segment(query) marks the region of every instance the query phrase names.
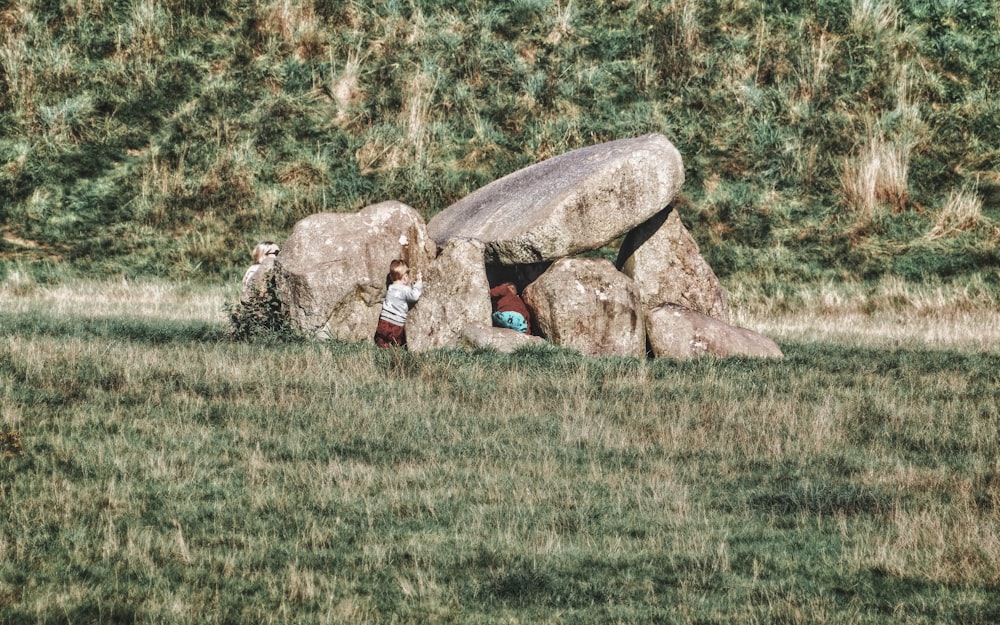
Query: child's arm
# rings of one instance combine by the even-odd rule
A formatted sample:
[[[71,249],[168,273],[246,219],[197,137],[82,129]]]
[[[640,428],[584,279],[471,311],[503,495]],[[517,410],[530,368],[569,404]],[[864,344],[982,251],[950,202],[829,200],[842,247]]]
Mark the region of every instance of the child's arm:
[[[422,293],[422,282],[418,282],[411,287],[407,296],[409,303],[415,303],[420,297]]]
[[[408,290],[406,296],[409,304],[413,304],[419,299],[422,293],[422,275],[418,270],[417,274],[416,281]]]

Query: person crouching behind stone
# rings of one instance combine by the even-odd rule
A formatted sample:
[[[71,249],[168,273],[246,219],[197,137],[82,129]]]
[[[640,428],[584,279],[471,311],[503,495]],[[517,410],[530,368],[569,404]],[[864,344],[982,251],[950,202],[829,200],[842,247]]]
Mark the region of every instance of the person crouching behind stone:
[[[405,324],[409,310],[419,299],[422,292],[422,280],[419,271],[413,284],[409,266],[405,261],[397,259],[391,261],[386,280],[387,286],[387,293],[382,305],[380,316],[374,338],[375,342],[379,347],[402,346],[406,345]]]
[[[241,302],[245,305],[249,303],[255,294],[259,294],[263,291],[262,287],[254,288],[254,278],[260,270],[264,261],[269,258],[277,256],[280,250],[279,246],[272,241],[261,241],[255,247],[252,252],[252,257],[253,263],[247,270],[244,275],[242,282]]]
[[[513,283],[507,282],[492,288],[489,293],[493,307],[492,321],[494,326],[504,328],[512,329],[522,333],[530,335],[530,314],[526,305],[518,293],[517,288]]]

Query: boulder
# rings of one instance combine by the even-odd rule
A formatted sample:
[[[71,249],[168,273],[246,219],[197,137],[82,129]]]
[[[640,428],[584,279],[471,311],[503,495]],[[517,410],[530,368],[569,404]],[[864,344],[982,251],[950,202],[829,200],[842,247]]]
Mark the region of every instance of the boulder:
[[[411,351],[425,351],[431,349],[458,345],[462,328],[470,322],[489,323],[491,312],[491,305],[483,255],[483,246],[480,242],[466,239],[454,239],[445,244],[440,254],[423,272],[423,292],[419,300],[409,313],[406,324],[407,346]]]
[[[423,219],[415,209],[396,200],[368,206],[355,214],[317,213],[297,222],[282,248],[275,269],[276,289],[292,323],[308,335],[321,339],[372,340],[385,290],[385,278],[391,259],[402,258],[418,270],[435,257],[436,246],[427,235]]]
[[[528,264],[554,260],[598,248],[623,235],[659,212],[670,203],[682,185],[684,178],[681,156],[671,142],[660,133],[613,141],[568,152],[512,173],[481,188],[443,210],[428,223],[428,234],[441,245],[453,238],[472,238],[484,242],[487,263]]]
[[[618,271],[611,262],[603,259],[559,259],[534,282],[524,289],[522,296],[534,316],[538,332],[554,344],[573,348],[589,356],[616,355],[645,357],[646,341],[638,289],[633,280]]]
[[[525,345],[542,344],[546,342],[543,338],[525,334],[514,330],[484,325],[480,323],[468,323],[462,329],[460,335],[461,343],[469,347],[493,349],[508,354]]]
[[[665,303],[675,303],[708,315],[727,323],[729,319],[727,295],[715,273],[701,255],[697,244],[683,224],[676,209],[667,208],[628,233],[621,246],[616,264],[621,271],[637,282],[644,310],[649,310]]]
[[[690,359],[705,355],[724,357],[738,355],[754,357],[783,358],[783,353],[774,341],[750,330],[730,325],[715,318],[676,304],[665,304],[646,312],[646,333],[654,356],[678,359]]]

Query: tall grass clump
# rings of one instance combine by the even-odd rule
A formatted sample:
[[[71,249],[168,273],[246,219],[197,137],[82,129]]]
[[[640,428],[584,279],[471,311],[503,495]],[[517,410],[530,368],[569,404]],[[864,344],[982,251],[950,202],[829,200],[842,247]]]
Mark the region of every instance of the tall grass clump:
[[[982,217],[982,201],[974,189],[964,189],[951,192],[937,213],[932,227],[927,234],[927,238],[931,240],[952,237],[975,228],[979,223]]]
[[[850,24],[852,30],[867,34],[877,34],[897,27],[899,20],[899,11],[894,0],[851,0],[850,5],[851,9]]]
[[[880,209],[886,208],[895,214],[903,210],[909,197],[908,190],[908,181],[909,155],[906,147],[894,142],[888,141],[882,136],[877,135],[870,137],[862,148],[856,159],[845,164],[843,176],[843,196],[848,209],[855,214],[855,226],[859,229],[863,229],[869,225]]]

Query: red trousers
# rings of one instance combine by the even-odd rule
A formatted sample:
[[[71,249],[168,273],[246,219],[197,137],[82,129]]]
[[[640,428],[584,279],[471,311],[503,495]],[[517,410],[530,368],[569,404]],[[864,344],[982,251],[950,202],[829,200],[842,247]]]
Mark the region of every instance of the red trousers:
[[[401,346],[406,345],[405,328],[382,319],[380,319],[378,323],[374,337],[375,344],[380,347]]]

